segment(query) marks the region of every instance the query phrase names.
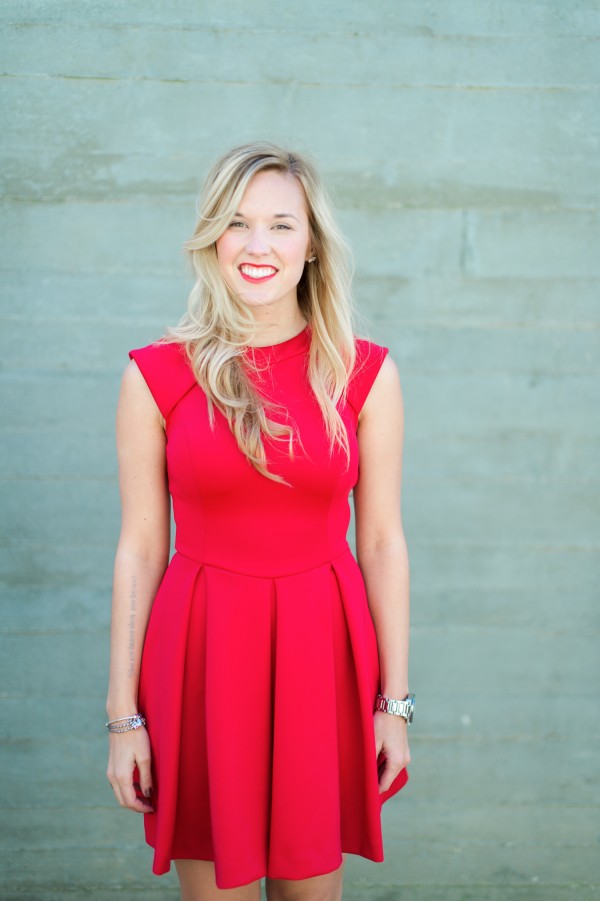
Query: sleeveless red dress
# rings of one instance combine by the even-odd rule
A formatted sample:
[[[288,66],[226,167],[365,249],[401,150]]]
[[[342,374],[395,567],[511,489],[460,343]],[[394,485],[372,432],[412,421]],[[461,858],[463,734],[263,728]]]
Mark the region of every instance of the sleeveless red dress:
[[[309,326],[284,343],[244,350],[264,366],[260,375],[251,376],[262,394],[284,404],[301,437],[303,448],[294,440],[295,459],[289,459],[287,441],[264,439],[269,469],[285,478],[291,486],[269,480],[255,470],[240,451],[224,416],[215,408],[215,431],[210,428],[206,396],[197,382],[180,345],[159,343],[131,351],[166,422],[168,478],[176,527],[175,551],[153,602],[143,650],[139,687],[139,708],[146,717],[152,753],[154,813],[144,815],[146,840],[154,849],[153,873],[167,873],[174,858],[214,860],[218,888],[234,888],[263,877],[301,879],[330,872],[341,866],[344,851],[382,862],[381,804],[405,786],[409,775],[405,767],[385,794],[379,795],[373,720],[374,701],[380,686],[377,644],[362,574],[346,540],[350,516],[348,497],[359,476],[357,417],[389,348],[356,338],[358,363],[348,389],[347,402],[338,407],[349,432],[351,466],[338,448],[331,457],[321,413],[306,376],[311,331]],[[270,415],[285,422],[286,412]]]

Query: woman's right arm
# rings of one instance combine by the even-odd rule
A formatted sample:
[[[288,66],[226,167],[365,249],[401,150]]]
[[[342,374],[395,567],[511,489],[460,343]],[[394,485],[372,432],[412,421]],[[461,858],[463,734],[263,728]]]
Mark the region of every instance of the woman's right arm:
[[[123,376],[117,409],[116,432],[122,519],[114,566],[109,687],[106,707],[109,721],[138,713],[137,696],[141,655],[152,604],[168,563],[170,543],[170,501],[167,481],[164,421],[137,364],[133,361],[128,364]],[[141,727],[126,733],[110,734],[107,775],[120,805],[145,814],[153,809],[150,801],[142,801],[136,797],[133,779],[134,766],[138,766],[141,791],[149,799],[151,792],[150,748],[146,728]]]

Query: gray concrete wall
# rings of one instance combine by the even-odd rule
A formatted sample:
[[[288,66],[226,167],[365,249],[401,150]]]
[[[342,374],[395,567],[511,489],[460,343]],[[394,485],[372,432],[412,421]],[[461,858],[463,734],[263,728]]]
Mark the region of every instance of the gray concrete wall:
[[[411,737],[411,782],[383,811],[387,862],[349,861],[346,898],[443,901],[589,898],[598,893],[598,651],[599,217],[599,3],[592,0],[524,3],[501,0],[270,3],[8,0],[1,6],[3,122],[0,176],[3,182],[2,303],[2,575],[5,598],[1,640],[3,898],[176,897],[174,878],[150,876],[150,851],[143,847],[141,819],[118,809],[104,776],[106,741],[103,729],[112,564],[119,523],[113,424],[118,385],[129,349],[153,339],[180,316],[189,285],[180,247],[193,226],[196,192],[211,160],[234,143],[264,136],[313,153],[332,187],[343,226],[356,251],[356,293],[375,339],[390,346],[403,380],[407,417],[403,509],[411,561],[412,605],[411,684],[419,706]]]

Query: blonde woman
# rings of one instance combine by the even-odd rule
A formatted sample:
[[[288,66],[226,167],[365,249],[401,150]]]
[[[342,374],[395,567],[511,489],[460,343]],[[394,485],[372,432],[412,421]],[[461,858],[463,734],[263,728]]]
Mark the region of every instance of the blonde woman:
[[[304,156],[261,141],[236,147],[216,162],[206,181],[196,231],[186,246],[197,278],[182,322],[155,343],[130,352],[117,408],[117,439],[123,521],[114,568],[110,679],[107,706],[110,748],[107,776],[121,805],[144,814],[146,840],[154,849],[153,873],[161,875],[175,863],[184,901],[224,898],[258,901],[263,877],[269,901],[333,901],[342,897],[344,856],[349,853],[382,862],[381,804],[407,784],[410,757],[407,734],[415,697],[408,694],[408,559],[400,512],[403,406],[398,371],[386,348],[355,336],[348,256],[314,165]],[[350,491],[355,505],[356,559],[347,542]],[[175,553],[169,562],[171,497],[176,525]]]

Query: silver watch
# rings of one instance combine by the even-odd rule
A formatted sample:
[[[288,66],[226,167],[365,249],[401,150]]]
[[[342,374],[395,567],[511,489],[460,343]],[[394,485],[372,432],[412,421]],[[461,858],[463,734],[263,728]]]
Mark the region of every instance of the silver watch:
[[[415,705],[415,695],[409,694],[402,700],[387,698],[378,693],[376,701],[375,710],[384,712],[403,717],[409,725],[413,722],[414,709]]]

